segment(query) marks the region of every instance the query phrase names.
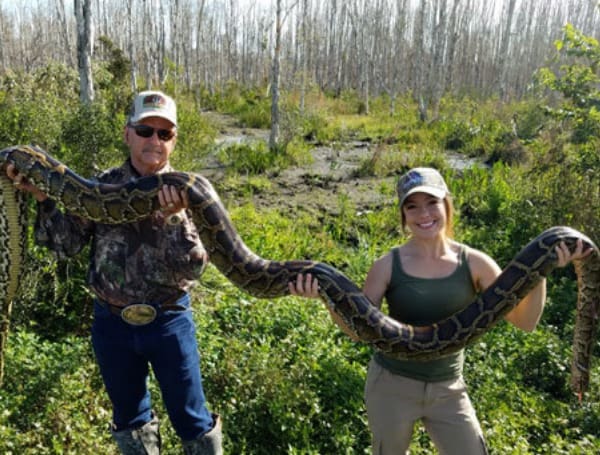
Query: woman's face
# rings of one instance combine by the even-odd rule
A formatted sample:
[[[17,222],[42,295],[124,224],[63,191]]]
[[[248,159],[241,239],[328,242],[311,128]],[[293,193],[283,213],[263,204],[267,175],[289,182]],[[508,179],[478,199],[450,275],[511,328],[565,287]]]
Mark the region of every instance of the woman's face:
[[[407,197],[402,207],[402,212],[404,216],[404,222],[406,227],[411,231],[413,235],[421,237],[435,237],[439,235],[443,235],[446,231],[447,217],[444,201],[429,194],[421,192],[417,192]]]

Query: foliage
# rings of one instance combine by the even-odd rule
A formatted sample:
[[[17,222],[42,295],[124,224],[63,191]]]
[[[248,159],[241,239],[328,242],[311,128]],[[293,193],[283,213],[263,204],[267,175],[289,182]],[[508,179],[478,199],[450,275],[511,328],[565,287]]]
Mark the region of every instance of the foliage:
[[[179,128],[176,167],[199,171],[206,157],[214,152],[230,171],[216,184],[245,243],[261,256],[276,259],[315,259],[332,264],[360,284],[374,259],[404,239],[398,228],[398,208],[394,201],[394,186],[387,178],[418,164],[439,167],[450,185],[457,211],[456,239],[488,252],[502,267],[532,238],[551,225],[570,225],[596,240],[600,239],[598,220],[600,203],[597,146],[600,138],[591,133],[583,142],[573,132],[578,125],[546,118],[540,99],[500,105],[497,100],[477,101],[446,96],[441,102],[439,118],[428,124],[418,123],[414,102],[399,97],[397,113],[389,115],[387,99],[372,99],[369,115],[358,115],[359,97],[348,91],[334,97],[310,89],[305,111],[295,110],[292,93],[285,102],[287,140],[285,154],[269,152],[265,144],[238,144],[215,151],[213,144],[216,131],[199,112],[194,97],[183,91],[178,96]],[[210,408],[224,415],[225,453],[248,454],[368,454],[369,435],[362,395],[366,366],[372,350],[351,342],[334,326],[321,302],[289,297],[270,300],[255,299],[235,288],[211,266],[193,293],[204,377]],[[90,297],[85,286],[86,252],[67,262],[58,262],[46,250],[30,245],[28,274],[14,312],[13,331],[8,341],[6,383],[0,394],[0,453],[116,453],[106,426],[110,419],[110,409],[87,338],[91,317]],[[568,385],[575,293],[574,270],[565,267],[549,276],[547,307],[538,330],[530,335],[501,322],[467,350],[466,379],[492,454],[583,454],[600,452],[599,365],[593,365],[591,391],[581,405],[571,396]],[[103,166],[122,160],[121,134],[130,95],[119,81],[117,68],[105,67],[97,103],[87,109],[79,108],[75,74],[57,65],[31,75],[5,73],[0,84],[0,140],[6,145],[35,140],[78,170],[94,170],[91,150]],[[272,179],[282,168],[308,162],[314,145],[325,144],[343,151],[349,140],[365,144],[363,161],[354,177],[381,181],[377,189],[388,203],[360,212],[344,193],[331,197],[329,213],[316,213],[286,204],[259,210],[252,202],[256,195],[273,191]],[[230,85],[202,96],[202,105],[238,115],[266,115],[266,91]],[[179,453],[178,440],[166,417],[155,381],[151,381],[156,409],[163,423],[165,454]],[[493,166],[455,167],[446,148],[457,154],[479,156],[479,163],[495,155]],[[411,453],[431,454],[432,443],[421,425],[416,426]],[[510,146],[517,141],[528,159],[510,160]]]
[[[252,128],[270,128],[270,100],[267,90],[260,90],[260,88],[246,88],[241,86],[234,82],[228,82],[222,89],[211,94],[204,93],[202,104],[209,108],[236,116],[239,120],[241,126]]]
[[[101,102],[94,102],[90,106],[80,105],[73,115],[65,120],[62,131],[61,149],[53,153],[57,158],[64,161],[68,159],[69,165],[83,176],[91,177],[110,166],[114,166],[122,162],[127,156],[125,151],[121,132],[126,121],[125,116],[121,113],[109,112]]]
[[[509,164],[523,164],[530,160],[529,154],[523,144],[536,134],[536,121],[540,118],[535,116],[539,111],[532,102],[528,103],[501,104],[493,98],[489,100],[475,104],[470,99],[458,99],[448,96],[442,100],[440,116],[433,126],[436,131],[435,136],[440,139],[440,145],[443,149],[455,151],[473,157],[478,157],[488,164],[492,164],[498,161]],[[521,122],[518,117],[523,117]]]
[[[557,51],[556,62],[562,62],[557,73],[549,68],[542,68],[538,74],[538,80],[541,85],[559,93],[563,95],[563,101],[558,108],[548,107],[548,113],[557,119],[568,123],[572,128],[572,134],[571,138],[574,143],[584,143],[600,134],[600,91],[599,87],[600,79],[600,45],[596,39],[585,35],[570,24],[566,24],[563,29],[563,38],[555,43]]]
[[[216,410],[226,416],[228,441],[226,453],[255,454],[290,453],[290,449],[295,448],[303,453],[364,453],[359,449],[368,443],[361,398],[354,393],[364,381],[364,359],[348,358],[343,354],[349,342],[330,326],[325,309],[317,302],[299,302],[289,299],[279,299],[275,301],[256,301],[222,282],[222,288],[214,296],[218,301],[200,324],[200,344],[209,347],[203,358],[208,397],[220,397],[215,404]],[[264,318],[268,313],[277,313],[277,318]],[[349,452],[353,446],[357,452]]]
[[[177,169],[200,172],[205,162],[206,157],[213,151],[216,134],[215,128],[199,113],[194,104],[187,96],[181,96],[177,98],[178,132],[176,148],[172,158],[172,165]]]
[[[86,285],[87,258],[88,247],[84,250],[83,254],[69,260],[58,261],[43,248],[34,244],[32,238],[30,238],[27,261],[28,268],[23,277],[18,299],[15,303],[11,322],[17,327],[30,329],[50,340],[56,340],[67,337],[71,334],[79,334],[86,333],[92,316],[92,299],[91,294]]]
[[[75,337],[71,337],[59,342],[49,342],[30,332],[15,331],[11,334],[6,367],[6,378],[0,398],[0,407],[3,411],[0,415],[0,451],[7,454],[26,453],[46,454],[63,453],[107,453],[106,448],[109,443],[109,432],[105,430],[110,419],[110,404],[105,394],[88,344]]]
[[[72,89],[77,80],[77,76],[74,71],[61,65],[50,65],[31,74],[27,74],[23,72],[5,71],[0,82],[0,145],[4,147],[17,144],[35,143],[49,149],[58,149],[58,140],[61,135],[62,125],[66,118],[78,103],[77,92]]]
[[[448,165],[446,156],[442,151],[436,150],[431,150],[424,147],[408,147],[402,150],[400,145],[395,145],[377,144],[374,148],[373,154],[369,157],[365,158],[354,174],[356,177],[400,175],[412,167],[425,166],[433,167],[439,169],[445,169]]]
[[[227,169],[231,173],[237,173],[253,175],[269,172],[277,172],[292,165],[310,160],[309,148],[303,146],[297,141],[287,144],[285,149],[280,149],[270,150],[265,142],[261,141],[236,143],[222,147],[217,154],[219,160]]]

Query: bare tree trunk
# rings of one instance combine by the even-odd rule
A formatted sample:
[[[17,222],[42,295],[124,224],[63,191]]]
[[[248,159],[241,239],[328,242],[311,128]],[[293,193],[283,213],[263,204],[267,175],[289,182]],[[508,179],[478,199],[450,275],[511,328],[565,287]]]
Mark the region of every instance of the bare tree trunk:
[[[238,34],[237,17],[239,13],[238,8],[237,0],[228,0],[229,10],[227,15],[225,18],[225,31],[224,35],[226,47],[225,52],[226,52],[227,72],[226,79],[237,80],[238,74],[236,56],[236,51],[235,47],[238,39]]]
[[[446,50],[448,30],[447,23],[447,0],[441,0],[441,3],[436,2],[436,9],[435,16],[437,16],[437,23],[434,23],[434,49],[432,49],[433,56],[432,67],[439,70],[430,72],[430,89],[431,103],[434,120],[438,117],[439,107],[440,101],[445,89],[444,83],[445,79],[442,75],[445,71],[449,71],[446,67]]]
[[[201,0],[198,6],[198,10],[196,27],[195,58],[194,66],[196,79],[197,93],[196,97],[198,110],[201,110],[201,91],[200,93],[201,86],[200,82],[203,81],[205,85],[207,81],[203,79],[200,69],[202,64],[203,34],[204,10],[205,4],[205,0]],[[206,75],[206,65],[204,62],[204,75]]]
[[[7,57],[5,53],[6,39],[6,19],[3,14],[0,14],[0,68],[3,72],[8,66]],[[0,11],[4,11],[3,10],[2,0],[0,0]]]
[[[308,53],[308,35],[307,30],[308,26],[307,24],[309,16],[308,11],[308,0],[303,0],[302,5],[302,11],[300,15],[302,17],[301,28],[301,68],[300,97],[300,113],[303,114],[305,109],[306,81],[307,77]]]
[[[365,109],[364,114],[369,116],[370,110],[370,96],[371,74],[373,62],[375,57],[376,47],[378,39],[375,35],[377,32],[377,25],[374,20],[370,21],[370,15],[368,9],[368,2],[362,3],[362,20],[363,24],[361,28],[361,38],[363,50],[363,62],[364,66],[363,71],[364,76],[363,77],[364,85],[363,92]]]
[[[138,63],[135,51],[135,42],[133,29],[134,25],[133,23],[132,6],[132,0],[127,0],[126,6],[127,10],[127,30],[129,43],[128,44],[128,49],[129,57],[131,64],[131,88],[134,93],[138,91],[137,82],[137,69]]]
[[[109,28],[108,21],[109,23],[108,15],[106,9],[105,1],[101,0],[96,0],[96,11],[98,16],[101,20],[97,21],[100,25],[97,27],[99,31],[98,32],[99,36],[109,36]]]
[[[172,43],[171,44],[172,62],[173,60],[175,74],[173,75],[174,79],[174,88],[177,88],[179,80],[179,73],[183,56],[182,34],[183,24],[180,19],[181,15],[180,10],[180,0],[173,0],[170,2],[169,15],[169,21],[171,25],[171,32],[170,34]],[[174,93],[175,97],[178,93]]]
[[[161,85],[166,82],[168,74],[168,69],[166,66],[166,26],[165,22],[166,20],[165,5],[163,1],[159,1],[159,24],[157,49],[158,49],[157,55],[155,60],[158,70],[158,80]]]
[[[378,27],[378,36],[374,37],[377,48],[375,52],[375,61],[373,67],[373,75],[374,83],[377,84],[377,90],[385,92],[389,97],[389,114],[394,115],[395,111],[396,89],[398,82],[398,77],[396,61],[394,53],[399,51],[399,46],[396,45],[396,41],[402,40],[401,33],[396,34],[397,30],[393,27],[391,17],[391,10],[387,9],[387,3],[385,7],[381,1],[377,14],[380,24]],[[401,18],[397,17],[395,24],[400,24]]]
[[[424,74],[426,74],[426,60],[427,58],[425,50],[424,30],[426,23],[426,16],[427,0],[421,0],[418,11],[415,27],[414,46],[416,55],[414,73],[414,95],[418,105],[418,109],[419,119],[423,122],[427,120],[427,105],[424,96]]]
[[[344,78],[346,74],[344,67],[347,58],[345,50],[347,36],[346,35],[348,12],[348,5],[346,2],[342,2],[341,8],[338,21],[337,32],[337,49],[335,80],[334,82],[335,86],[335,92],[338,96],[344,87],[345,82]]]
[[[508,73],[508,67],[507,62],[509,55],[509,48],[512,24],[516,2],[516,0],[509,0],[508,8],[505,16],[504,29],[502,35],[500,48],[498,54],[497,83],[500,95],[500,99],[506,101],[509,95],[507,90],[506,81]]]
[[[327,60],[327,69],[325,73],[325,82],[326,86],[330,86],[331,82],[335,80],[336,70],[336,58],[335,54],[336,42],[336,28],[335,21],[337,17],[337,0],[330,0],[329,25],[327,32],[328,37]],[[335,86],[336,95],[337,95],[340,87]]]
[[[359,5],[359,0],[354,0],[350,5],[349,18],[352,29],[352,33],[355,43],[354,51],[356,56],[358,69],[357,81],[358,85],[358,91],[360,91],[362,98],[362,104],[359,108],[359,113],[364,114],[369,114],[369,87],[370,53],[371,49],[367,50],[367,40],[365,36],[365,30],[368,26],[368,18],[365,9],[361,9]]]
[[[457,29],[457,23],[458,15],[457,13],[461,0],[453,0],[452,11],[450,17],[450,23],[448,27],[448,34],[447,38],[448,42],[447,49],[447,61],[444,86],[447,91],[451,91],[453,88],[453,74],[455,66],[454,60],[455,58],[455,51],[458,39],[460,35]]]
[[[72,47],[69,38],[69,31],[67,22],[66,17],[65,9],[64,0],[56,0],[56,12],[58,21],[61,26],[59,31],[61,40],[63,45],[65,56],[65,60],[68,66],[72,68],[73,64],[71,55],[71,51]]]
[[[80,79],[80,100],[85,104],[91,104],[94,98],[94,92],[92,70],[91,65],[93,46],[93,30],[91,8],[91,0],[75,0],[75,13],[77,25],[77,44],[78,64]]]
[[[281,4],[282,0],[276,0],[275,42],[272,65],[271,80],[271,127],[269,141],[269,147],[273,152],[277,147],[279,142],[280,128],[279,105],[280,62],[281,38],[282,17]]]

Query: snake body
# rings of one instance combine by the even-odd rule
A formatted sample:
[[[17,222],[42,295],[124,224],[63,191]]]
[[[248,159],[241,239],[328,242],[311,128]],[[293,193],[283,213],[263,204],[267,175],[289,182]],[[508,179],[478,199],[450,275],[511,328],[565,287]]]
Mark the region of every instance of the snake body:
[[[562,240],[573,252],[579,239],[594,252],[576,264],[579,285],[576,326],[573,345],[572,384],[576,392],[581,393],[588,388],[590,364],[597,326],[598,308],[600,300],[600,252],[590,239],[575,229],[559,226],[546,230],[524,247],[505,268],[497,279],[466,308],[443,320],[428,326],[412,326],[392,319],[373,305],[353,282],[337,269],[324,263],[305,260],[277,261],[264,259],[249,249],[238,234],[227,212],[209,181],[200,175],[175,172],[146,177],[122,185],[112,185],[95,182],[80,177],[40,148],[28,146],[15,146],[0,151],[0,164],[13,163],[18,171],[73,213],[93,221],[110,224],[132,222],[146,217],[159,208],[157,193],[161,185],[172,185],[187,191],[193,220],[213,264],[236,286],[257,297],[271,298],[287,295],[289,282],[299,274],[311,273],[320,282],[320,295],[361,340],[395,358],[424,360],[438,358],[459,350],[477,339],[497,323],[543,278],[555,268],[557,259],[554,249]],[[6,300],[13,298],[10,294],[0,296]]]
[[[15,189],[11,181],[0,171],[0,222],[0,298],[0,320],[0,386],[3,381],[4,371],[3,354],[7,339],[11,316],[13,299],[17,292],[17,288],[22,274],[26,248],[26,215],[25,198],[22,192]]]

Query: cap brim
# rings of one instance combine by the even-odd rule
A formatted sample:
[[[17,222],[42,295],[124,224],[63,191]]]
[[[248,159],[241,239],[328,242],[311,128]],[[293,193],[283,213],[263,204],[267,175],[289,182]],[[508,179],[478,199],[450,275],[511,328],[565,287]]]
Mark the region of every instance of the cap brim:
[[[429,194],[439,199],[443,199],[447,195],[447,191],[443,189],[437,187],[427,186],[418,186],[411,189],[405,194],[399,204],[402,205],[406,198],[414,193],[421,192]]]
[[[173,124],[173,126],[177,126],[176,122],[171,118],[161,113],[155,112],[145,112],[143,113],[142,113],[134,119],[132,119],[132,123],[137,123],[144,119],[153,117],[165,119],[166,120]]]

